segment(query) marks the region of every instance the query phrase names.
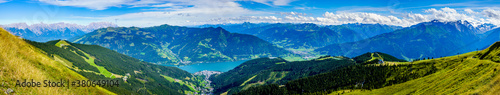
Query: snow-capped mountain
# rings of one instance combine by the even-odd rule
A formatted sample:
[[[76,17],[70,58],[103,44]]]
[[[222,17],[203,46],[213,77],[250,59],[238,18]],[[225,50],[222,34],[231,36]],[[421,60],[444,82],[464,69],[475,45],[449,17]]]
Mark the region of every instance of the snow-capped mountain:
[[[68,39],[73,37],[80,36],[93,31],[100,28],[115,27],[117,27],[117,25],[113,23],[107,22],[94,22],[87,25],[78,25],[78,24],[59,22],[61,23],[55,23],[51,24],[41,23],[29,25],[25,23],[16,23],[4,25],[0,25],[2,27],[13,34],[30,40],[43,42],[46,41],[61,39]]]
[[[484,23],[486,24],[483,24],[476,26],[476,30],[477,29],[481,31],[480,33],[486,33],[486,32],[494,29],[498,27],[497,26],[493,24],[489,23]]]
[[[487,23],[482,24],[474,23],[469,22],[465,20],[449,21],[445,21],[433,20],[429,22],[426,22],[422,23],[426,25],[435,24],[442,24],[453,25],[459,30],[464,29],[468,29],[472,30],[475,34],[483,34],[495,28],[497,28],[497,26],[493,24]]]
[[[117,27],[117,25],[113,23],[109,22],[93,22],[87,25],[80,25],[72,23],[67,23],[62,22],[58,23],[54,23],[52,24],[40,23],[36,24],[28,25],[25,23],[16,23],[4,25],[0,25],[1,26],[4,28],[9,28],[24,29],[28,29],[35,33],[39,35],[45,32],[50,31],[64,31],[67,27],[70,31],[75,32],[79,30],[80,30],[86,33],[91,32],[94,30],[101,28],[112,27]]]

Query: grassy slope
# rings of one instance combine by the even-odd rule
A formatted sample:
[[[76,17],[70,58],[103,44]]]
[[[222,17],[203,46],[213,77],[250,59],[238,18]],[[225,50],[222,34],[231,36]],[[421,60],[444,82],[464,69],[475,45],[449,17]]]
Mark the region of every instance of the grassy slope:
[[[500,81],[500,76],[497,70],[500,70],[500,64],[493,61],[496,58],[479,58],[480,55],[498,55],[496,54],[488,54],[487,51],[494,52],[494,53],[500,51],[500,50],[493,50],[487,49],[480,52],[476,51],[468,53],[455,56],[440,58],[429,60],[424,60],[415,62],[412,64],[418,64],[426,62],[435,62],[434,66],[435,66],[439,69],[436,73],[420,78],[403,83],[385,87],[379,89],[371,90],[350,90],[338,91],[330,94],[336,94],[346,92],[350,92],[347,94],[491,94],[500,93],[500,86],[498,86]],[[499,45],[497,43],[491,46]]]
[[[197,90],[193,88],[201,86],[197,82],[198,79],[194,77],[189,73],[175,67],[166,67],[148,63],[140,61],[136,59],[102,47],[94,45],[86,45],[70,43],[73,47],[74,46],[83,52],[85,56],[89,56],[89,58],[93,58],[96,65],[101,67],[105,67],[112,74],[117,77],[120,75],[125,75],[125,73],[130,73],[132,77],[128,80],[138,78],[138,81],[141,81],[146,84],[146,90],[150,91],[154,94],[180,94],[182,93],[187,94],[192,93]],[[174,82],[167,79],[164,77],[168,77],[179,80]],[[168,92],[170,91],[176,91],[181,93],[162,93],[164,92]],[[131,86],[136,88],[137,84]],[[140,83],[139,86],[143,86]],[[161,88],[165,86],[167,88]],[[162,84],[158,85],[157,83]]]
[[[198,91],[194,88],[192,87],[195,86],[191,83],[186,81],[184,81],[170,77],[169,76],[161,75],[163,77],[167,80],[171,82],[175,82],[181,84],[179,85],[184,85],[188,87],[190,87],[188,88],[192,91],[195,91],[200,92]]]
[[[102,66],[97,65],[95,62],[96,57],[91,56],[85,52],[73,46],[66,41],[64,40],[58,40],[56,44],[55,42],[55,46],[59,47],[60,48],[67,48],[71,47],[75,50],[69,50],[71,51],[79,56],[81,56],[84,60],[85,62],[94,67],[98,69],[99,73],[98,71],[97,74],[101,74],[105,76],[106,77],[112,78],[116,78],[115,74],[114,74],[110,72]],[[71,65],[71,62],[61,62],[64,64],[70,63]],[[80,53],[83,55],[78,55],[78,53]],[[48,43],[52,43],[52,40],[51,42]],[[58,61],[60,60],[55,60]],[[71,68],[74,69],[76,68]]]
[[[340,70],[292,81],[288,83],[283,87],[276,85],[267,85],[245,91],[237,94],[267,94],[271,93],[278,94],[323,94],[327,93],[334,94],[365,94],[369,95],[378,94],[386,95],[395,94],[399,95],[402,94],[498,94],[500,89],[499,85],[500,77],[497,70],[500,69],[500,64],[498,64],[500,57],[500,41],[484,51],[477,51],[459,55],[433,59],[429,60],[423,60],[412,62],[387,62],[383,64],[369,64],[346,68]],[[367,53],[365,59],[371,59],[372,54]],[[274,92],[279,90],[281,92]]]
[[[15,82],[18,80],[29,79],[33,79],[34,81],[43,82],[43,80],[53,80],[53,81],[61,79],[66,80],[81,80],[86,78],[71,70],[67,68],[62,64],[53,60],[47,56],[40,53],[38,49],[33,46],[28,44],[21,39],[9,33],[3,29],[0,29],[0,81],[2,84],[7,83],[6,85],[0,86],[0,89],[3,90],[10,88],[14,90],[16,94],[53,94],[60,95],[83,94],[115,94],[104,89],[99,87],[83,88],[84,87],[54,88],[47,87],[31,88],[15,87]]]
[[[85,57],[86,56],[90,58],[89,59],[85,59],[86,62],[90,64],[90,65],[95,67],[99,70],[100,74],[102,74],[106,77],[114,77],[112,76],[113,74],[103,67],[101,66],[96,65],[94,61],[95,59],[96,58],[89,57],[89,56],[89,55],[85,53]]]
[[[193,93],[195,87],[200,85],[196,82],[197,78],[191,78],[191,74],[175,67],[166,67],[143,62],[133,58],[99,46],[91,45],[86,45],[70,43],[63,40],[56,40],[43,43],[31,43],[47,51],[48,54],[52,56],[56,56],[60,54],[74,55],[83,61],[81,64],[85,64],[96,69],[93,71],[87,70],[78,66],[71,68],[77,71],[85,71],[80,73],[87,72],[84,76],[90,79],[102,79],[121,78],[128,73],[130,74],[126,82],[120,80],[120,88],[105,88],[118,94],[137,94],[141,93],[160,94],[183,94]],[[165,78],[160,76],[161,75],[181,80],[174,82],[165,80]],[[71,61],[65,62],[64,58],[56,58],[63,63],[72,63]],[[57,52],[56,49],[63,49]],[[64,47],[60,45],[64,43]],[[55,47],[60,46],[62,47]]]

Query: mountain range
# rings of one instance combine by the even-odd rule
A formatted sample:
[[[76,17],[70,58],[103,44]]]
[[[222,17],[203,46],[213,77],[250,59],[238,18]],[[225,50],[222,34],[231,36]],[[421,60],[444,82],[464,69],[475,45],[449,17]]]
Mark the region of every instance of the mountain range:
[[[366,39],[380,34],[392,32],[395,30],[403,28],[404,27],[399,26],[395,26],[378,24],[371,24],[353,23],[349,23],[351,24],[336,25],[332,25],[324,26],[333,30],[346,29],[344,28],[349,29],[355,31],[357,35],[359,35],[362,39]]]
[[[85,33],[95,28],[107,26],[114,26],[110,23],[93,23],[87,26],[79,26],[75,24],[60,23],[52,24],[36,24],[29,26],[25,24],[12,24],[4,26],[15,34],[27,39],[37,41],[55,39],[68,39],[78,43],[100,45],[148,62],[173,64],[180,63],[186,64],[193,63],[231,61],[255,58],[263,56],[289,56],[293,53],[303,56],[294,58],[298,60],[316,57],[323,54],[330,55],[342,55],[350,57],[368,52],[385,52],[400,58],[408,60],[429,57],[436,57],[452,55],[456,53],[467,52],[479,49],[483,49],[492,41],[488,40],[481,40],[485,42],[471,42],[486,38],[490,34],[496,34],[492,32],[496,26],[492,24],[485,24],[474,26],[467,21],[445,22],[435,20],[430,22],[425,22],[405,28],[395,26],[376,24],[363,24],[357,23],[338,25],[331,25],[323,26],[307,23],[302,24],[282,23],[271,24],[267,23],[254,24],[254,23],[207,25],[195,26],[207,28],[194,28],[165,25],[153,27],[139,28],[135,27],[125,28],[106,28],[86,34]],[[256,44],[242,44],[239,38],[247,38],[247,42],[251,41]],[[255,47],[267,47],[263,49],[249,49]],[[425,49],[411,46],[417,44]],[[441,44],[445,44],[451,47],[443,48]],[[244,49],[252,50],[243,54]],[[239,36],[226,38],[225,36]],[[212,32],[220,30],[225,32]],[[42,28],[51,26],[53,28]],[[220,40],[210,41],[213,39],[218,39]],[[57,37],[52,37],[55,35],[60,35]],[[221,28],[212,28],[216,26]],[[466,40],[462,38],[471,38]],[[250,39],[259,39],[254,41]],[[240,43],[238,46],[234,43]],[[474,44],[473,46],[464,46]],[[493,35],[488,38],[492,39]],[[39,31],[34,32],[30,30]]]
[[[297,24],[285,23],[283,24],[279,23],[275,24],[268,25],[261,27],[257,27],[244,30],[238,33],[248,34],[256,36],[262,39],[272,43],[280,47],[297,49],[302,48],[307,48],[305,49],[314,48],[312,49],[335,43],[350,42],[355,41],[363,39],[357,35],[354,31],[347,29],[339,29],[338,32],[325,27],[321,27],[315,24],[305,23],[307,24]]]
[[[241,33],[241,31],[248,29],[259,27],[265,26],[271,24],[269,23],[257,23],[243,22],[245,23],[237,24],[208,24],[196,26],[194,26],[192,27],[201,28],[216,27],[220,27],[230,32],[235,33]]]
[[[469,46],[479,40],[483,35],[482,32],[479,28],[474,27],[466,21],[444,22],[434,20],[430,22],[425,22],[405,28],[393,31],[395,32],[386,33],[379,35],[366,39],[360,41],[336,44],[329,45],[315,50],[324,54],[335,55],[342,55],[350,57],[368,52],[382,52],[394,55],[398,58],[403,58],[407,60],[431,57],[437,57],[454,55],[458,53],[470,52],[477,49],[474,49]]]
[[[114,24],[109,22],[94,22],[87,25],[82,25],[60,22],[62,23],[57,23],[49,24],[41,23],[29,25],[25,23],[16,23],[4,25],[0,25],[2,27],[13,34],[17,36],[34,41],[43,42],[60,39],[68,39],[86,34],[100,28],[114,27],[118,26]]]
[[[290,56],[292,54],[281,48],[279,48],[269,43],[254,36],[245,34],[231,33],[219,27],[217,28],[193,28],[165,25],[150,27],[143,28],[133,27],[102,28],[73,40],[75,43],[99,45],[148,62],[167,64],[176,64],[181,63],[186,64],[204,62],[212,62],[231,61],[262,57]]]
[[[465,94],[496,94],[499,90],[498,83],[500,76],[498,76],[500,47],[500,29],[491,24],[486,24],[475,26],[466,21],[445,22],[434,20],[429,22],[424,22],[406,28],[376,24],[352,24],[321,26],[313,24],[292,24],[288,23],[266,24],[256,24],[246,23],[239,25],[231,25],[236,32],[232,33],[221,27],[195,28],[165,25],[141,28],[135,27],[113,27],[101,28],[80,36],[71,38],[72,42],[64,40],[55,40],[42,43],[20,38],[12,34],[22,35],[28,31],[10,33],[0,28],[0,59],[2,82],[0,89],[5,91],[14,89],[17,94],[51,94],[82,94],[192,94],[203,93],[213,88],[215,94],[249,94],[253,95],[272,94]],[[120,87],[62,88],[42,88],[38,89],[14,87],[15,81],[4,81],[17,79],[33,79],[40,82],[45,79],[54,80],[60,79],[69,80],[89,79],[94,80],[114,80],[119,81]],[[191,74],[178,68],[161,66],[153,63],[170,64],[189,64],[203,62],[235,61],[250,59],[230,71],[207,76]],[[298,56],[288,50],[293,49],[312,49],[317,52],[327,55],[304,61],[291,61],[282,57]],[[78,34],[71,34],[72,30],[63,25],[58,26],[65,27],[61,35],[68,35],[73,36]],[[34,32],[30,30],[29,33],[44,35],[54,35],[58,34],[43,34],[49,29],[41,28],[40,32]]]
[[[272,43],[280,47],[288,49],[314,49],[328,45],[338,43],[351,42],[360,40],[380,34],[394,31],[394,30],[402,28],[398,26],[394,26],[375,24],[350,24],[338,25],[320,26],[315,24],[309,23],[298,24],[288,23],[282,23],[270,24],[266,23],[254,24],[246,22],[241,24],[217,25],[203,25],[199,27],[221,27],[231,32],[236,33],[248,34],[256,36],[262,39]]]
[[[476,49],[476,47],[468,46],[491,33],[487,32],[497,26],[490,24],[483,24],[475,27],[467,21],[445,22],[434,20],[434,21],[421,23],[408,27],[403,28],[398,26],[394,26],[377,24],[362,24],[358,23],[338,25],[319,26],[319,25],[307,23],[302,24],[282,23],[270,24],[264,23],[256,24],[250,23],[219,25],[203,25],[197,27],[209,27],[207,28],[194,28],[165,25],[153,27],[139,28],[135,27],[125,28],[113,28],[101,29],[83,36],[72,38],[73,41],[79,43],[100,45],[148,62],[173,64],[178,63],[190,64],[189,63],[209,62],[232,61],[245,59],[256,58],[263,56],[287,56],[291,55],[289,51],[295,54],[300,54],[303,58],[294,58],[300,60],[324,54],[329,55],[341,55],[349,57],[353,57],[368,52],[384,52],[402,59],[409,60],[430,57],[437,57],[453,55],[457,53],[468,52]],[[239,36],[237,35],[250,34],[243,37],[234,37],[237,38],[249,38],[247,42],[251,39],[259,39],[251,44],[241,44],[237,45],[231,42],[242,43],[232,37],[225,38],[228,36]],[[242,47],[246,47],[253,53],[241,53],[244,51]],[[265,49],[249,49],[257,46],[266,47]],[[487,44],[477,45],[485,47],[490,43],[484,42]],[[232,30],[227,31],[223,27]],[[220,30],[224,32],[212,32]],[[229,42],[233,44],[224,45]],[[211,39],[220,39],[214,41]],[[216,26],[219,28],[212,28]]]

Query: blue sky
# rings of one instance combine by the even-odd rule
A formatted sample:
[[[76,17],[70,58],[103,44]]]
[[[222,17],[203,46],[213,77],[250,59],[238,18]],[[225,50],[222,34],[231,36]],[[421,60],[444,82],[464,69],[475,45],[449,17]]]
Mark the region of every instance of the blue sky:
[[[446,21],[466,20],[476,25],[486,23],[490,23],[500,25],[500,6],[500,1],[491,0],[479,1],[457,0],[0,0],[0,12],[3,13],[0,17],[0,24],[18,23],[22,22],[30,24],[39,23],[55,23],[60,22],[81,24],[85,25],[92,22],[113,22],[120,26],[132,26],[145,27],[166,24],[185,26],[191,25],[237,23],[248,22],[258,23],[262,22],[269,23],[313,23],[325,25],[332,25],[350,23],[376,23],[403,26],[409,26],[418,23],[436,19]]]

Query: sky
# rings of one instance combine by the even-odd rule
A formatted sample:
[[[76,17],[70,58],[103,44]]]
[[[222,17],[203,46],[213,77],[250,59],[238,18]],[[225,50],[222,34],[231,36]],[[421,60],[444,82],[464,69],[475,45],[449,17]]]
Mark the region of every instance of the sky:
[[[230,24],[247,22],[256,23],[313,23],[323,25],[335,25],[351,23],[364,23],[371,24],[376,23],[408,27],[421,22],[425,22],[433,20],[448,21],[466,20],[474,25],[478,25],[488,23],[500,25],[500,6],[500,0],[494,0],[472,1],[468,0],[0,0],[0,24],[23,23],[31,24],[40,23],[56,23],[60,22],[73,23],[84,25],[94,22],[111,22],[120,26],[131,27],[129,26],[144,27],[155,26],[165,24],[183,26],[188,26],[208,24]]]

